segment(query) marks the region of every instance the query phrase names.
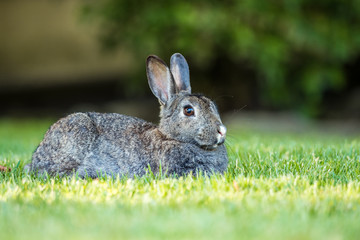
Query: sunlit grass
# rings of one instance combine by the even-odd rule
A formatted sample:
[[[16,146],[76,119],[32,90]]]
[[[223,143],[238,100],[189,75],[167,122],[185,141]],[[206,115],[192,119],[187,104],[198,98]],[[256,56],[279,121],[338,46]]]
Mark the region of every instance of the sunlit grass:
[[[178,179],[150,175],[136,179],[104,178],[99,179],[55,178],[42,179],[27,175],[22,172],[23,165],[30,161],[31,155],[48,127],[51,121],[19,121],[1,120],[0,125],[0,165],[6,165],[14,170],[10,173],[0,173],[0,227],[1,239],[89,239],[126,238],[225,239],[229,238],[276,239],[357,239],[360,233],[360,138],[330,135],[324,136],[311,132],[298,135],[291,133],[270,133],[244,129],[230,130],[228,145],[230,161],[228,171],[224,176],[198,177],[185,176]]]

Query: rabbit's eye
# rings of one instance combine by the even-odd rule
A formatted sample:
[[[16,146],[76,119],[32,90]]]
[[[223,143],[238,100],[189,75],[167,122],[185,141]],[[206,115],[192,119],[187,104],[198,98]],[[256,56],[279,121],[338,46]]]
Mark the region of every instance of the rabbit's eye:
[[[187,116],[193,116],[194,115],[194,111],[193,107],[189,106],[185,106],[184,109],[184,114]]]

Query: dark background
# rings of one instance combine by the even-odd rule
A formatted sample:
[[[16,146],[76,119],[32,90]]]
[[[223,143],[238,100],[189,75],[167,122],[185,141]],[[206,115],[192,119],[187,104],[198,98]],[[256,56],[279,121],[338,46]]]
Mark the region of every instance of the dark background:
[[[157,101],[148,88],[145,71],[145,59],[150,54],[156,54],[167,62],[173,52],[180,52],[187,58],[190,68],[193,91],[203,93],[214,99],[224,113],[238,114],[256,112],[280,113],[285,112],[312,119],[335,119],[360,121],[360,1],[307,1],[303,0],[285,1],[266,0],[220,1],[136,1],[114,0],[101,1],[53,0],[26,1],[22,0],[0,1],[0,117],[59,117],[75,111],[105,111],[126,113],[152,120],[158,116]]]

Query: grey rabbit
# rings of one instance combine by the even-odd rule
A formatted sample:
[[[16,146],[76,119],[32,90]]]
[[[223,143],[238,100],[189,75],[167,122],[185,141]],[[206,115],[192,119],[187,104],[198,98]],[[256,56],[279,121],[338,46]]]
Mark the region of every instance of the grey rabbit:
[[[150,168],[153,174],[161,174],[180,176],[190,173],[195,174],[199,172],[208,174],[215,173],[223,173],[227,170],[228,158],[224,144],[226,133],[226,128],[222,123],[217,108],[214,103],[203,95],[191,93],[189,70],[187,62],[181,54],[176,53],[171,56],[170,70],[165,62],[156,56],[152,55],[147,58],[147,77],[150,88],[161,104],[160,121],[158,126],[138,118],[114,113],[96,113],[92,112],[71,114],[54,123],[46,133],[43,140],[34,152],[31,163],[25,166],[25,171],[43,174],[66,176],[76,174],[80,177],[87,177],[96,178],[100,175],[121,176],[127,176],[131,177],[144,175]]]

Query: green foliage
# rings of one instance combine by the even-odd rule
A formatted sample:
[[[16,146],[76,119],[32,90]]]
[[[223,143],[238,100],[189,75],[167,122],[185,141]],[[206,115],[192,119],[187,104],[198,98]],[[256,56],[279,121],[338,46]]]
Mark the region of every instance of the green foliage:
[[[30,161],[31,155],[51,122],[0,120],[0,164],[13,168],[12,173],[0,173],[0,230],[2,239],[77,239],[122,238],[150,239],[159,238],[236,239],[240,237],[248,239],[327,239],[336,237],[342,239],[357,239],[360,233],[359,227],[360,215],[360,139],[341,136],[327,135],[323,136],[313,132],[305,132],[301,134],[260,132],[256,130],[229,128],[228,146],[230,162],[226,176],[198,177],[187,176],[177,179],[151,175],[133,179],[121,178],[79,179],[74,177],[66,178],[50,178],[44,179],[22,173],[23,165]]]
[[[311,114],[316,114],[325,91],[339,89],[347,84],[343,65],[360,55],[360,4],[358,0],[342,1],[334,0],[326,1],[294,0],[290,1],[268,0],[210,1],[206,0],[186,1],[105,0],[101,3],[87,5],[84,9],[85,15],[98,17],[101,22],[101,38],[105,46],[112,47],[119,45],[125,47],[142,59],[148,54],[156,54],[167,59],[174,52],[181,52],[192,60],[193,68],[201,68],[208,72],[214,72],[210,69],[216,67],[216,61],[227,59],[232,66],[249,65],[256,73],[258,85],[264,98],[263,103],[272,106],[289,107],[306,111]],[[235,72],[237,81],[241,81],[243,77],[237,66],[234,70],[229,67],[228,72]],[[227,80],[227,74],[221,80],[224,84]]]

